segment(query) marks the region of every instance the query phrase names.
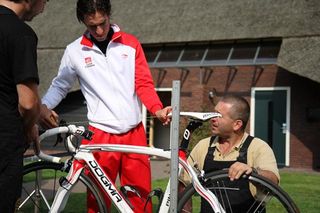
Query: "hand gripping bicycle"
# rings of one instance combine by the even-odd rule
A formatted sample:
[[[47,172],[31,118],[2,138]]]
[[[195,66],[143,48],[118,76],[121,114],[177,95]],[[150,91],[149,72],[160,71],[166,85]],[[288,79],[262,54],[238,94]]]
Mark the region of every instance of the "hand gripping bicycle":
[[[73,153],[71,158],[63,163],[60,162],[61,158],[50,156],[39,151],[39,158],[45,160],[26,165],[24,169],[24,177],[28,177],[31,173],[31,181],[24,183],[23,190],[27,194],[22,197],[22,201],[18,212],[26,212],[25,208],[34,209],[34,212],[68,212],[67,207],[77,195],[76,191],[79,187],[79,185],[91,191],[97,203],[100,212],[107,212],[107,208],[103,202],[102,194],[105,194],[112,200],[113,204],[119,212],[135,212],[131,204],[127,200],[125,195],[113,184],[92,155],[92,151],[122,152],[144,154],[170,159],[171,154],[169,150],[147,147],[124,145],[114,145],[110,144],[102,145],[81,145],[76,149],[72,143],[71,136],[66,139],[67,148]],[[185,160],[185,152],[192,132],[204,122],[214,117],[221,116],[217,113],[203,113],[181,112],[181,116],[187,116],[192,119],[185,131],[179,154],[179,166],[182,168],[190,175],[192,182],[180,196],[178,202],[178,212],[182,211],[184,204],[190,199],[202,197],[209,202],[214,212],[221,213],[225,212],[225,204],[219,201],[219,195],[227,192],[228,189],[223,189],[223,184],[218,187],[212,183],[219,183],[225,179],[227,172],[206,174],[196,169]],[[250,182],[257,184],[266,190],[267,194],[265,199],[256,201],[264,205],[272,198],[277,201],[276,205],[280,206],[286,212],[298,212],[297,208],[287,194],[277,186],[257,175],[249,175],[246,179]],[[78,135],[90,138],[90,133],[83,128],[72,125],[64,127],[60,127],[48,130],[40,137],[41,140],[47,137],[61,133],[71,133],[72,136]],[[170,184],[169,182],[160,202],[159,212],[168,212],[170,205]],[[70,207],[74,213],[76,208],[87,202],[85,198],[81,201],[77,201]],[[55,174],[49,174],[50,178],[40,177],[39,172],[45,170],[49,170]],[[48,182],[55,182],[50,184],[54,189],[47,190],[43,185]],[[193,212],[199,212],[195,207]],[[59,189],[55,190],[57,185],[59,185]],[[63,175],[68,171],[68,176]],[[62,174],[56,174],[61,171]]]

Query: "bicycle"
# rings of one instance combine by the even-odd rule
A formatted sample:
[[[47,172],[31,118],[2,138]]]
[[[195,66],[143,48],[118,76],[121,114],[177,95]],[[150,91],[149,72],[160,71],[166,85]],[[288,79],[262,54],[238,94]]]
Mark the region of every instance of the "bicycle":
[[[91,135],[90,132],[81,127],[73,125],[69,125],[48,130],[39,137],[42,140],[47,137],[61,133],[72,133],[65,140],[68,148],[72,153],[70,158],[64,162],[61,162],[61,158],[52,156],[39,152],[39,158],[44,160],[29,164],[24,167],[24,177],[28,177],[29,174],[36,173],[32,178],[32,183],[28,182],[24,183],[23,190],[26,194],[23,198],[18,212],[24,212],[30,203],[35,212],[61,212],[70,201],[70,197],[77,196],[72,190],[78,189],[74,186],[82,184],[86,188],[91,191],[96,200],[100,212],[107,212],[102,195],[106,193],[112,201],[117,210],[121,212],[134,212],[130,203],[126,197],[126,191],[123,186],[120,190],[111,182],[95,160],[92,154],[93,151],[125,152],[130,153],[146,154],[150,156],[155,156],[166,159],[170,159],[171,155],[170,150],[166,150],[155,148],[126,145],[114,145],[110,144],[102,145],[82,145],[75,147],[72,143],[72,135],[80,136],[90,139]],[[214,212],[219,213],[224,213],[226,203],[221,202],[220,196],[226,196],[229,190],[237,190],[224,187],[223,182],[228,178],[227,171],[214,172],[207,174],[196,169],[186,161],[186,152],[192,132],[205,122],[214,117],[220,116],[220,113],[205,113],[181,112],[180,115],[189,117],[190,121],[184,132],[183,139],[180,146],[179,157],[179,168],[183,167],[187,173],[191,176],[192,182],[180,195],[178,201],[178,212],[181,212],[186,202],[191,199],[198,199],[202,197],[209,202]],[[256,200],[261,205],[266,205],[270,203],[277,206],[277,212],[282,212],[298,213],[299,211],[297,207],[290,197],[278,186],[266,179],[256,174],[241,177],[255,185],[259,185],[259,189],[264,191],[264,197]],[[164,193],[158,190],[153,191],[158,193],[159,201],[158,212],[168,212],[170,207],[170,178]],[[55,175],[51,175],[50,181],[55,183],[49,195],[42,187],[42,183],[49,182],[44,177],[40,178],[40,173],[46,170],[52,170]],[[67,174],[67,176],[56,174],[60,172]],[[90,172],[90,176],[86,175],[85,171]],[[85,200],[76,204],[86,203]],[[58,183],[60,187],[56,190]],[[99,185],[103,190],[99,190]],[[199,211],[194,209],[195,213]]]

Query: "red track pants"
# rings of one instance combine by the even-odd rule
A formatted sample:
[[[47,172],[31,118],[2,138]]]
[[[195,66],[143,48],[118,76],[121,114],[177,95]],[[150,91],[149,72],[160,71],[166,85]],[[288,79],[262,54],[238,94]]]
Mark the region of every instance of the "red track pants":
[[[144,208],[147,197],[151,189],[151,174],[149,156],[146,155],[110,152],[98,152],[93,155],[111,179],[115,183],[118,174],[119,174],[121,186],[128,185],[134,186],[140,193],[142,199],[132,193],[128,193],[130,202],[134,207],[134,212],[152,212],[152,205],[151,200],[144,211]],[[86,140],[82,140],[82,144],[122,144],[143,146],[147,146],[145,130],[141,122],[137,127],[126,133],[120,134],[113,134],[107,133],[99,129],[89,126],[89,129],[94,132],[93,139],[90,141]],[[88,197],[88,212],[92,213],[97,211],[97,207],[95,204],[93,196],[89,194]],[[110,207],[110,201],[105,195],[105,201],[109,209]]]

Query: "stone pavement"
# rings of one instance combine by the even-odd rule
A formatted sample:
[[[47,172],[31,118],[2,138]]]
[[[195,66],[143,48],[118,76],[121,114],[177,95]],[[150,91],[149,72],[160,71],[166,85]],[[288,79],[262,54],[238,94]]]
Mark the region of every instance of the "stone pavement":
[[[160,159],[151,158],[150,162],[151,166],[152,181],[153,180],[161,179],[169,177],[170,173],[170,160],[166,160]]]

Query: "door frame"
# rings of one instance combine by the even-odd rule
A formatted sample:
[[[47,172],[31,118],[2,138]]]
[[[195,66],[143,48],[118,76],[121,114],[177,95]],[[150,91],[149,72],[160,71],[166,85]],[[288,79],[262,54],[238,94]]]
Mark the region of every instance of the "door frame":
[[[146,130],[147,113],[147,111],[146,107],[142,104],[142,122],[144,126],[145,130]],[[154,89],[158,92],[172,92],[172,88],[156,88]]]
[[[250,133],[253,137],[254,136],[255,128],[254,130],[255,118],[255,95],[257,91],[270,91],[285,90],[287,95],[286,100],[286,124],[287,124],[285,140],[285,150],[286,148],[285,155],[285,166],[289,166],[290,158],[290,116],[291,96],[291,91],[290,87],[252,87],[251,90],[251,107],[250,126]]]

